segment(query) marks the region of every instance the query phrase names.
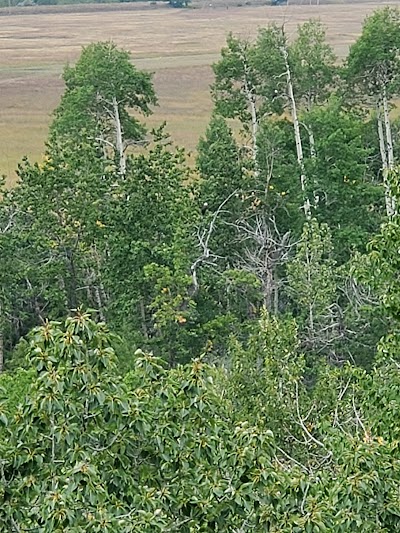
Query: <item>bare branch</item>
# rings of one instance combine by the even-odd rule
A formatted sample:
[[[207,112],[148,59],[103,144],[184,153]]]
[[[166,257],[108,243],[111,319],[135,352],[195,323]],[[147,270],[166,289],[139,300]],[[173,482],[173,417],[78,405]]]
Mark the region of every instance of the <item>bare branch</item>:
[[[190,268],[192,278],[193,290],[193,295],[197,293],[199,288],[197,270],[201,264],[206,263],[214,265],[216,264],[214,260],[220,257],[212,253],[209,246],[209,242],[215,227],[216,222],[224,207],[237,192],[237,190],[235,190],[222,202],[214,213],[208,227],[201,232],[199,227],[197,231],[197,237],[199,241],[198,245],[202,250],[201,254],[192,264]],[[212,259],[212,261],[208,260]]]
[[[298,384],[296,380],[295,384],[296,398],[296,411],[298,419],[299,422],[301,427],[310,440],[312,441],[319,446],[325,449],[326,449],[325,445],[311,434],[305,425],[302,418],[300,414],[299,403],[298,388]]]
[[[3,228],[0,229],[0,233],[3,234],[4,234],[10,230],[12,228],[15,216],[20,212],[17,210],[10,212],[9,218],[6,224]]]

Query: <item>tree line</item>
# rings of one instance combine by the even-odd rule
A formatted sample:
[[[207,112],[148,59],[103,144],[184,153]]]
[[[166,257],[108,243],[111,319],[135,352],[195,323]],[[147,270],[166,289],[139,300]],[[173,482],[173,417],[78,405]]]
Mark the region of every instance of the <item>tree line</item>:
[[[190,0],[0,0],[0,8],[25,7],[45,6],[66,5],[98,4],[108,4],[127,3],[144,2],[150,5],[163,4],[167,4],[172,7],[177,8],[185,8],[189,6]]]
[[[388,7],[369,16],[343,64],[339,64],[318,20],[302,23],[294,40],[289,42],[284,27],[272,24],[260,30],[255,41],[229,36],[214,69],[212,95],[215,106],[207,131],[199,141],[195,169],[187,164],[185,151],[173,144],[164,125],[150,132],[143,121],[157,101],[150,75],[135,68],[128,53],[109,42],[85,46],[77,63],[64,69],[65,91],[54,114],[43,161],[34,164],[25,159],[18,168],[19,183],[11,191],[3,185],[0,209],[0,397],[0,531],[183,531],[290,531],[399,531],[398,422],[400,289],[398,280],[399,220],[398,124],[395,105],[400,85],[400,12]]]

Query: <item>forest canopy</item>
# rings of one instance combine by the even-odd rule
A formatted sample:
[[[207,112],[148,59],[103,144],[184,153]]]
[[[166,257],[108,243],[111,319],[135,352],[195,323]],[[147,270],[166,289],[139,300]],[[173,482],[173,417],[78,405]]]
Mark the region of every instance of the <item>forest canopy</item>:
[[[157,103],[151,75],[136,68],[128,52],[107,41],[85,46],[77,63],[64,69],[65,91],[54,114],[42,162],[22,161],[18,169],[19,182],[12,190],[2,186],[0,209],[0,532],[258,532],[399,532],[400,296],[399,272],[400,220],[399,123],[395,116],[400,84],[400,11],[387,7],[370,15],[344,63],[339,63],[319,21],[311,20],[299,26],[296,38],[289,42],[283,27],[272,24],[260,30],[255,41],[230,35],[213,70],[212,96],[215,108],[205,135],[199,141],[195,165],[190,165],[184,149],[175,146],[165,125],[150,131],[144,121]]]

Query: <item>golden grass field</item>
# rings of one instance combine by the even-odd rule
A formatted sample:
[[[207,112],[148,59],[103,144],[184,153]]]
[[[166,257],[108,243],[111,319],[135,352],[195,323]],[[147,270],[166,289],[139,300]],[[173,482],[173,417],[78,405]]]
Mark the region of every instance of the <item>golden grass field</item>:
[[[149,122],[152,126],[166,120],[173,139],[190,150],[195,148],[199,136],[204,132],[212,106],[208,88],[212,80],[211,64],[218,59],[228,31],[248,38],[254,36],[258,28],[273,20],[286,23],[287,32],[293,36],[298,24],[312,17],[318,18],[326,25],[328,37],[339,56],[344,56],[349,46],[359,34],[363,19],[376,8],[388,4],[400,4],[400,0],[390,2],[380,1],[352,4],[311,6],[299,5],[276,7],[263,6],[227,7],[223,4],[199,2],[196,9],[172,9],[167,7],[145,8],[123,4],[111,11],[91,9],[86,12],[74,12],[69,9],[31,14],[23,9],[0,17],[0,173],[5,174],[11,184],[15,177],[14,171],[18,162],[25,155],[36,161],[41,156],[52,111],[57,104],[63,89],[61,75],[64,63],[76,61],[82,45],[101,40],[112,40],[132,53],[133,60],[138,67],[154,72],[154,81],[160,103]]]

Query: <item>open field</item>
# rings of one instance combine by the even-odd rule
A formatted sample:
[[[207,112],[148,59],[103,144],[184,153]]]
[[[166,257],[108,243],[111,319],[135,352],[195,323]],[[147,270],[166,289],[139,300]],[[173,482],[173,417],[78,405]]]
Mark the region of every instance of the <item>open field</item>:
[[[57,104],[63,89],[61,74],[64,63],[76,61],[82,46],[94,41],[110,39],[130,51],[137,66],[154,72],[154,80],[160,104],[149,122],[153,125],[166,120],[175,141],[191,150],[195,148],[199,135],[204,132],[212,106],[209,94],[209,86],[212,81],[211,65],[218,57],[228,32],[250,37],[256,34],[257,28],[273,20],[286,23],[287,32],[293,35],[298,24],[312,17],[318,17],[327,27],[328,38],[340,56],[344,56],[349,46],[359,34],[363,18],[378,7],[388,4],[400,5],[400,1],[390,2],[378,1],[367,3],[311,6],[299,5],[276,7],[263,6],[229,7],[222,3],[209,7],[209,2],[198,3],[199,9],[180,10],[163,7],[152,9],[131,9],[121,4],[117,10],[105,11],[72,12],[68,10],[35,14],[11,14],[0,18],[0,172],[6,174],[12,183],[15,166],[24,154],[37,160],[42,152],[52,111]]]

